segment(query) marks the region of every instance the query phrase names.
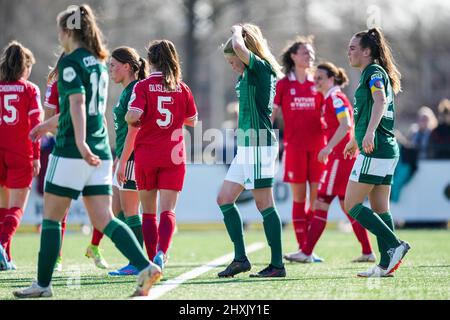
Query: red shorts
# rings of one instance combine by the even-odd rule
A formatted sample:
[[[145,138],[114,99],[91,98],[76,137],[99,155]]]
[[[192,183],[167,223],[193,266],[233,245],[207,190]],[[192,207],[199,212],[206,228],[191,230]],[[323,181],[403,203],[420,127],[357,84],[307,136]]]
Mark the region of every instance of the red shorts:
[[[3,150],[0,150],[0,186],[12,189],[20,189],[27,188],[31,187],[33,176],[33,160],[21,155]]]
[[[328,157],[328,161],[325,169],[323,173],[319,184],[318,195],[331,196],[339,196],[340,199],[343,200],[345,196],[346,189],[351,171],[356,158],[350,159],[345,159],[340,155],[333,155],[333,154]]]
[[[318,161],[317,157],[320,150],[309,151],[299,149],[291,145],[286,145],[283,158],[284,162],[284,182],[293,183],[306,183],[307,181],[311,183],[318,183],[325,167],[324,165]]]
[[[169,167],[153,167],[149,166],[144,163],[141,164],[137,161],[135,161],[135,173],[137,185],[138,190],[148,190],[161,189],[170,190],[181,191],[183,186],[186,169],[185,164],[176,165]]]

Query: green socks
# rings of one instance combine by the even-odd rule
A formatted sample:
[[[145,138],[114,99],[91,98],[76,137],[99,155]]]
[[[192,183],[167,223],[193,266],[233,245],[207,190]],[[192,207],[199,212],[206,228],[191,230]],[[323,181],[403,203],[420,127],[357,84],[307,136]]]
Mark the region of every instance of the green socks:
[[[44,287],[48,287],[51,281],[56,261],[60,251],[61,241],[61,224],[60,222],[44,219],[42,223],[42,229],[40,243],[40,249],[38,257],[38,272],[37,281],[39,286]]]
[[[132,231],[130,229],[126,224],[115,218],[114,217],[102,232],[109,237],[118,249],[130,262],[134,266],[140,271],[147,267],[149,264],[149,262],[145,256],[144,253]]]
[[[266,237],[269,245],[271,249],[271,265],[281,269],[284,265],[282,261],[281,227],[281,221],[279,215],[274,207],[270,207],[261,212],[263,219],[263,224]]]
[[[390,258],[387,252],[389,248],[387,244],[379,238],[377,238],[377,241],[381,257],[379,265],[383,267],[383,268],[387,268],[389,266]],[[385,213],[379,214],[379,216],[383,222],[387,225],[392,232],[394,232],[394,222],[392,216],[389,211]]]
[[[234,245],[235,257],[234,259],[240,261],[245,260],[246,256],[244,241],[243,236],[243,227],[241,217],[238,210],[237,206],[233,203],[220,206],[220,210],[222,211],[224,218],[224,222],[229,235]]]
[[[357,204],[350,210],[349,214],[363,226],[377,237],[377,241],[379,239],[385,243],[389,248],[397,247],[401,244],[399,240],[393,232],[379,216],[370,209],[366,207],[361,204]]]
[[[126,223],[126,217],[123,211],[120,211],[118,215],[117,216],[118,219],[123,222]]]
[[[142,223],[141,218],[139,214],[133,216],[125,218],[125,222],[130,228],[133,232],[141,247],[142,249],[143,245],[143,240]]]

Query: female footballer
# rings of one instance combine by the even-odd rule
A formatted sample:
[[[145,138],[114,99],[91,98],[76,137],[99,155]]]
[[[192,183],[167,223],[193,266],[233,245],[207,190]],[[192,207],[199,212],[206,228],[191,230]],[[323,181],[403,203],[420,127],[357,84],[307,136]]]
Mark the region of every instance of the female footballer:
[[[232,35],[223,48],[224,55],[231,68],[240,75],[235,86],[239,102],[239,117],[237,135],[237,153],[231,164],[217,198],[217,202],[224,217],[224,222],[230,238],[234,245],[235,256],[232,262],[222,272],[218,273],[218,277],[230,277],[251,270],[251,265],[246,254],[243,236],[243,229],[241,216],[235,202],[244,189],[251,190],[254,198],[257,209],[261,212],[266,238],[271,249],[271,260],[267,267],[252,276],[257,277],[285,277],[286,273],[282,258],[281,229],[281,223],[279,215],[275,207],[273,196],[273,185],[275,170],[275,164],[278,153],[278,142],[274,133],[271,120],[277,77],[281,76],[280,67],[270,51],[267,42],[258,26],[249,23],[241,25],[234,25],[231,29]]]
[[[82,194],[84,202],[93,225],[107,235],[121,252],[128,258],[132,265],[140,270],[137,289],[133,295],[147,295],[150,288],[161,276],[161,269],[146,258],[133,233],[127,225],[115,218],[112,212],[112,157],[108,139],[105,118],[108,76],[105,63],[108,53],[104,45],[102,33],[98,27],[92,10],[88,5],[71,6],[58,15],[58,38],[66,54],[59,64],[58,90],[60,97],[60,113],[31,132],[33,138],[39,137],[49,131],[57,129],[56,144],[50,159],[46,175],[44,199],[44,219],[42,225],[41,242],[38,260],[37,280],[30,287],[12,292],[17,298],[28,298],[49,297],[53,295],[51,281],[54,267],[60,250],[61,232],[61,221],[72,201]],[[81,28],[73,28],[70,23],[75,15],[79,16]]]
[[[40,143],[31,141],[28,135],[30,131],[42,121],[42,109],[39,88],[28,80],[35,60],[32,51],[14,40],[4,50],[0,60],[0,138],[0,187],[0,270],[6,270],[17,269],[11,259],[11,241],[19,225],[26,206],[31,187],[33,177],[38,176],[40,169]]]
[[[344,150],[344,158],[355,156],[358,149],[360,153],[357,157],[351,173],[345,196],[345,210],[364,227],[376,236],[381,257],[380,263],[357,275],[364,277],[383,277],[391,275],[399,265],[410,248],[409,244],[401,240],[395,235],[393,219],[389,207],[389,199],[393,175],[399,156],[399,149],[394,134],[394,114],[395,110],[394,97],[401,89],[400,74],[395,64],[388,42],[379,28],[373,28],[369,30],[356,33],[350,40],[348,51],[349,64],[361,72],[360,80],[354,98],[354,116],[355,122],[354,137],[346,146]],[[371,209],[362,204],[368,195]]]
[[[317,197],[317,191],[319,180],[324,168],[323,164],[318,161],[318,153],[325,145],[325,136],[322,129],[320,108],[323,102],[323,96],[317,92],[314,82],[312,70],[315,59],[315,51],[313,45],[313,36],[300,37],[283,52],[282,57],[283,70],[286,76],[277,83],[275,101],[275,112],[281,110],[285,124],[284,141],[284,181],[290,184],[293,197],[292,219],[298,247],[298,251],[284,255],[288,261],[298,261],[298,257],[305,246],[311,216],[314,209],[314,204]],[[309,210],[306,209],[307,182],[309,186]],[[315,260],[321,261],[320,257]]]
[[[176,225],[175,210],[178,197],[183,187],[186,168],[186,157],[183,134],[183,125],[194,126],[197,122],[197,110],[191,89],[181,79],[181,70],[179,57],[173,42],[166,40],[156,40],[149,43],[148,60],[152,72],[148,78],[137,83],[130,99],[128,111],[125,118],[129,125],[139,128],[134,140],[135,166],[136,181],[143,210],[143,234],[147,252],[149,258],[163,269]],[[126,183],[128,179],[124,173],[125,165],[121,159],[117,177],[120,183]],[[157,197],[159,191],[159,203],[160,221],[157,225]]]
[[[353,123],[353,109],[347,97],[341,90],[349,81],[344,69],[339,68],[328,61],[317,66],[314,79],[317,90],[324,96],[325,101],[322,107],[322,118],[324,129],[327,139],[327,145],[318,153],[318,160],[326,166],[319,184],[318,195],[305,247],[299,257],[298,261],[308,263],[313,262],[312,252],[326,225],[329,207],[334,198],[338,197],[342,208],[344,208],[344,202],[345,192],[351,170],[354,163],[354,158],[344,159],[343,152],[345,146],[351,139]],[[367,231],[355,220],[346,214],[350,221],[354,232],[362,247],[362,255],[352,262],[375,262],[375,256],[372,252],[371,244]]]

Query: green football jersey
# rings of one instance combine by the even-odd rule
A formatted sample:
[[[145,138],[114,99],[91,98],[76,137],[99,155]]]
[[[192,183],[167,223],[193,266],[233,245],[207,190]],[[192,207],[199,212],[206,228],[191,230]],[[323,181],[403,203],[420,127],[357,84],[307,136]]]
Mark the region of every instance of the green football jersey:
[[[125,141],[128,131],[128,125],[125,120],[125,116],[128,110],[128,104],[133,91],[134,85],[139,81],[135,80],[128,84],[126,88],[122,92],[118,102],[113,109],[114,125],[115,130],[116,134],[116,155],[119,159],[121,157],[124,146]]]
[[[53,154],[57,156],[69,158],[82,158],[82,157],[76,145],[73,125],[70,113],[70,103],[69,99],[70,95],[81,93],[86,96],[86,141],[92,152],[98,156],[103,160],[108,160],[112,159],[107,130],[105,116],[107,97],[108,79],[108,74],[106,65],[93,56],[87,49],[82,48],[78,48],[70,54],[64,57],[60,62],[58,68],[59,74],[58,85],[60,112],[56,142]]]
[[[364,70],[361,75],[360,81],[355,93],[354,102],[355,138],[361,153],[366,156],[376,158],[391,159],[399,156],[399,150],[397,142],[394,135],[394,116],[395,110],[394,95],[390,80],[385,70],[377,64],[370,64]],[[374,102],[371,92],[378,89],[384,89],[387,101],[387,108],[375,132],[374,147],[374,151],[367,156],[362,149],[362,142],[366,132],[370,119]]]
[[[239,114],[237,140],[238,146],[270,146],[278,144],[271,122],[271,116],[273,109],[273,103],[277,78],[275,73],[269,63],[250,52],[250,58],[249,63],[244,72],[239,78],[235,88],[239,102]]]

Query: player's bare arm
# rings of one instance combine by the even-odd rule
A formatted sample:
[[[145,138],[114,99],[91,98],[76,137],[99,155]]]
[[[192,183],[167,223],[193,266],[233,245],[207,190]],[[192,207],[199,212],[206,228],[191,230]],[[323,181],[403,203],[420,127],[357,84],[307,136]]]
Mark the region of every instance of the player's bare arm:
[[[372,95],[374,102],[372,110],[371,116],[364,139],[363,138],[362,146],[365,153],[368,154],[372,153],[374,149],[374,145],[375,131],[378,126],[387,107],[387,101],[386,96],[384,90],[378,90],[374,92],[373,91]]]
[[[243,34],[243,30],[242,26],[238,25],[234,25],[231,29],[233,35],[232,37],[232,41],[233,49],[236,54],[244,64],[248,65],[250,60],[250,52],[245,45]]]

